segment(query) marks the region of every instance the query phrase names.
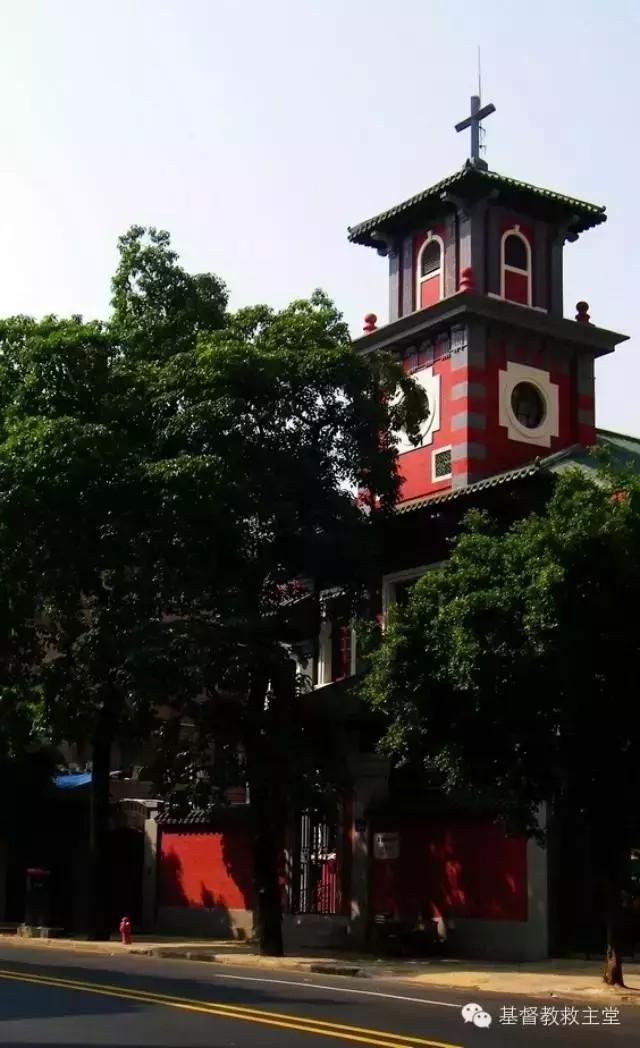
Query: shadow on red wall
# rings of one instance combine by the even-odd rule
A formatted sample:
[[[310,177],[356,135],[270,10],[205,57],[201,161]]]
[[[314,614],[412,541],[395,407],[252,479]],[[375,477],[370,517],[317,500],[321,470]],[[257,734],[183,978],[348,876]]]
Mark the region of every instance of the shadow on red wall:
[[[160,907],[181,907],[215,909],[227,913],[231,910],[252,910],[254,894],[252,876],[251,843],[245,827],[233,827],[213,830],[209,828],[183,830],[176,827],[162,831],[159,852],[158,902]]]
[[[468,819],[446,824],[416,821],[392,825],[390,821],[374,825],[375,832],[397,832],[399,836],[398,859],[373,859],[373,901],[375,913],[390,914],[403,919],[451,917],[523,921],[527,919],[527,882],[526,839],[521,836],[507,836],[499,826],[489,822]]]

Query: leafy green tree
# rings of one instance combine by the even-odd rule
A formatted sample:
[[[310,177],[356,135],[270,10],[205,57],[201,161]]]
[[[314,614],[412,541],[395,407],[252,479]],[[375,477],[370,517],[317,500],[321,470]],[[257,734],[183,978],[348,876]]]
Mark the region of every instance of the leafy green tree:
[[[118,241],[120,260],[112,281],[112,314],[110,327],[122,340],[123,352],[140,356],[147,361],[166,358],[193,347],[197,334],[221,328],[225,322],[227,294],[224,284],[213,274],[188,274],[179,263],[177,253],[172,250],[169,232],[133,225]]]
[[[405,608],[393,614],[365,685],[366,698],[389,717],[383,747],[399,761],[415,761],[436,773],[444,789],[483,791],[495,798],[496,810],[530,833],[536,831],[538,809],[545,802],[589,827],[594,863],[602,889],[607,947],[604,981],[622,985],[620,942],[620,895],[630,850],[640,776],[640,708],[628,689],[640,672],[640,640],[636,611],[640,597],[640,486],[637,476],[602,468],[595,477],[576,469],[562,473],[544,510],[512,525],[506,532],[484,514],[472,513],[443,570],[429,572],[417,583]]]
[[[282,952],[277,857],[292,746],[281,745],[294,722],[295,681],[286,644],[296,640],[290,612],[295,579],[343,579],[354,589],[364,581],[377,517],[392,505],[399,487],[391,432],[402,424],[415,436],[424,412],[424,398],[398,365],[382,357],[360,358],[352,351],[346,329],[332,304],[321,293],[277,313],[261,306],[228,315],[224,287],[214,276],[190,277],[180,266],[166,234],[136,227],[120,240],[120,263],[113,284],[113,318],[108,325],[81,320],[13,318],[0,324],[0,580],[5,588],[5,681],[40,689],[54,737],[91,743],[93,768],[91,792],[91,929],[96,939],[108,936],[106,868],[110,754],[115,740],[146,738],[159,711],[174,728],[187,716],[203,728],[196,778],[214,781],[239,754],[251,788],[258,926],[264,951]],[[229,696],[234,697],[236,717],[217,714]],[[352,493],[367,490],[370,513],[365,513]],[[198,708],[212,715],[193,719]]]
[[[153,466],[165,452],[157,438],[154,390],[158,371],[169,355],[192,349],[199,334],[224,323],[227,292],[213,275],[190,276],[179,265],[166,233],[135,227],[119,241],[120,262],[113,281],[113,314],[110,324],[83,323],[82,318],[11,318],[0,323],[0,541],[4,590],[5,649],[1,669],[8,689],[17,687],[26,703],[30,688],[39,687],[52,735],[90,744],[92,756],[90,855],[91,936],[108,937],[107,857],[110,756],[114,740],[149,735],[153,710],[144,691],[136,688],[136,666],[146,645],[154,645],[162,610],[150,535],[158,536],[154,515],[163,511],[164,499]],[[219,488],[212,486],[211,499],[219,498]]]
[[[0,326],[0,342],[3,379],[0,456],[0,514],[1,572],[6,594],[4,674],[26,699],[32,687],[42,696],[43,715],[53,736],[92,744],[93,776],[91,795],[92,935],[107,936],[105,875],[110,751],[113,741],[125,728],[124,674],[133,642],[153,604],[149,575],[149,554],[140,535],[139,493],[140,457],[147,448],[141,436],[140,411],[136,411],[138,390],[118,363],[118,348],[102,325],[50,317],[38,322],[22,318],[6,321]]]
[[[166,690],[172,713],[165,729],[171,743],[168,767],[179,796],[184,784],[184,770],[176,783],[175,767],[189,768],[193,792],[202,807],[218,801],[223,783],[248,781],[255,870],[257,932],[263,953],[282,953],[281,914],[277,867],[292,796],[301,804],[321,761],[301,715],[291,650],[318,625],[312,614],[301,620],[323,586],[339,584],[355,593],[367,588],[375,553],[377,514],[393,506],[398,487],[392,431],[403,425],[415,434],[424,413],[424,398],[396,363],[384,357],[359,358],[353,351],[345,325],[327,297],[317,292],[310,301],[297,302],[277,313],[264,306],[238,312],[222,330],[201,338],[193,352],[174,357],[163,370],[159,401],[167,412],[164,490],[179,509],[183,549],[167,549],[168,560],[158,565],[165,589],[165,607],[175,617],[163,632],[172,641],[163,680],[174,680]],[[225,523],[216,531],[209,525],[208,508],[210,477],[223,478]],[[371,513],[365,513],[353,494],[355,490],[368,490]],[[184,717],[191,725],[188,746],[176,728]],[[313,593],[307,593],[295,580],[311,580]],[[234,768],[231,779],[219,772]]]

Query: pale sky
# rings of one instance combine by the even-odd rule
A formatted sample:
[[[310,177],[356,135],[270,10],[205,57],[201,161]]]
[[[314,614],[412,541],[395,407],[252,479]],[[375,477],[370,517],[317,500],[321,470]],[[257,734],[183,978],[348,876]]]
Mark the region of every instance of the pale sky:
[[[588,299],[593,322],[633,337],[598,367],[597,420],[602,427],[640,434],[640,249],[640,116],[640,0],[537,0],[535,5],[492,0],[148,0],[0,0],[0,313],[106,315],[118,236],[134,222],[168,229],[187,269],[216,272],[229,284],[233,307],[263,301],[278,307],[321,286],[333,296],[356,334],[369,310],[387,318],[387,263],[371,250],[347,244],[346,227],[389,207],[458,169],[468,153],[468,134],[456,135],[452,126],[468,113],[469,97],[476,90],[476,47],[482,48],[483,98],[498,108],[486,123],[486,157],[493,170],[607,206],[609,221],[566,247],[565,314],[572,317],[577,299]]]

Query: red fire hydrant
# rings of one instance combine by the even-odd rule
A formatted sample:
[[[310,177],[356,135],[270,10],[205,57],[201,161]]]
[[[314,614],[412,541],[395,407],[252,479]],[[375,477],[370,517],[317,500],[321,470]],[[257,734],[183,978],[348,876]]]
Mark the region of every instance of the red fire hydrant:
[[[119,925],[119,929],[121,936],[121,940],[122,944],[131,944],[131,922],[129,917],[125,915],[122,918]]]

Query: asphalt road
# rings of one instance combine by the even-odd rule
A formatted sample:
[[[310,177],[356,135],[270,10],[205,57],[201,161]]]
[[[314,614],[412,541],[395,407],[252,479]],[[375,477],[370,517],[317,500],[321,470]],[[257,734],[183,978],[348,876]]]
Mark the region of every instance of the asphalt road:
[[[621,1006],[617,1015],[603,1013],[604,1002],[522,999],[492,994],[469,994],[431,988],[423,991],[408,982],[333,977],[266,970],[132,956],[99,956],[58,949],[1,944],[0,949],[0,1048],[63,1046],[138,1048],[326,1048],[361,1044],[389,1048],[466,1048],[483,1045],[499,1048],[581,1046],[628,1048],[640,1046],[640,1006]],[[463,1020],[461,1009],[470,1002],[478,1005],[493,1018],[490,1026],[481,1027]],[[528,1010],[526,1024],[521,1013],[525,1006]],[[603,1021],[617,1017],[617,1024]]]

